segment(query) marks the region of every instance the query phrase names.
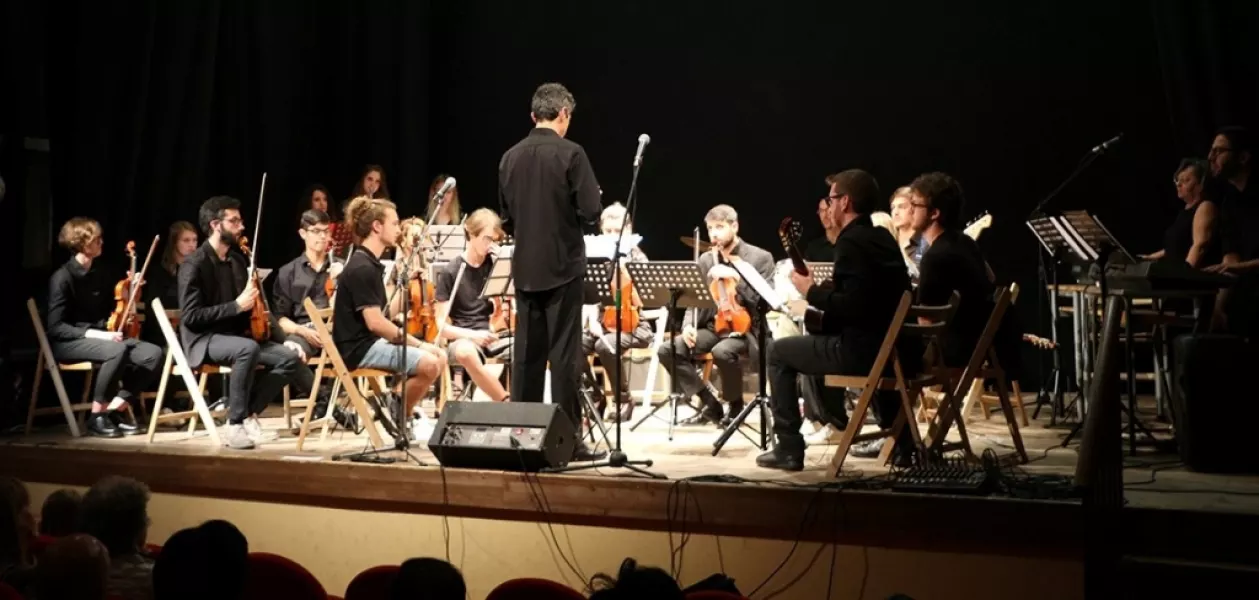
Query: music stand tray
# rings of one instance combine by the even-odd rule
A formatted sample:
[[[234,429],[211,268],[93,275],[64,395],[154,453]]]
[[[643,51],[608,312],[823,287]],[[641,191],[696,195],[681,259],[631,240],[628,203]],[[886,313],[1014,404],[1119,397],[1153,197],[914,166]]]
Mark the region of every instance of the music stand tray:
[[[462,225],[430,225],[428,229],[428,236],[429,246],[426,250],[427,258],[430,263],[437,262],[449,262],[460,256],[466,246],[466,234]]]
[[[815,284],[821,284],[833,280],[834,263],[830,262],[805,262],[812,276]]]

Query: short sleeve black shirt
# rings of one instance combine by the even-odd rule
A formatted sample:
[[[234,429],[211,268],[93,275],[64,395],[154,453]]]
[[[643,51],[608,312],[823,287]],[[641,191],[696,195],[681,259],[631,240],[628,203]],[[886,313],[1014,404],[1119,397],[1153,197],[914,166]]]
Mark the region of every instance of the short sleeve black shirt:
[[[479,267],[465,266],[459,281],[459,288],[451,293],[461,265],[466,265],[463,256],[459,256],[445,265],[436,275],[436,301],[441,302],[451,301],[449,316],[451,324],[458,327],[476,330],[488,330],[493,308],[492,301],[479,297],[492,270],[493,261],[487,258]]]
[[[356,368],[371,346],[379,338],[368,329],[362,311],[370,307],[383,308],[386,302],[385,288],[383,283],[384,267],[372,252],[364,248],[358,248],[352,255],[340,276],[334,310],[333,336],[337,349],[350,369]]]

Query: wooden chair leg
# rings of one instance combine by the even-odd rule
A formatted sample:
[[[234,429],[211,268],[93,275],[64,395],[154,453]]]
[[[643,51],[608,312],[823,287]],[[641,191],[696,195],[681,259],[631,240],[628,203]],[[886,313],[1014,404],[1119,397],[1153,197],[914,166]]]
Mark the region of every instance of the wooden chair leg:
[[[863,390],[837,445],[828,470],[828,477],[833,478],[837,477],[856,436],[860,433],[873,395],[873,390]]]
[[[1029,420],[1024,402],[1019,380],[1011,380],[1012,400],[1018,408],[1020,415],[1020,423],[1022,427],[1029,427]]]
[[[44,372],[44,356],[42,351],[37,353],[37,362],[33,376],[32,389],[26,421],[24,435],[30,435],[33,427],[33,422],[37,406],[38,396]]]
[[[310,396],[307,402],[302,420],[296,445],[297,451],[301,452],[306,438],[309,433],[310,425],[319,391],[322,383],[322,378],[327,360],[321,360],[315,372]],[[335,401],[335,398],[330,399],[329,404]]]
[[[289,385],[285,385],[282,389],[282,409],[286,425],[286,431],[292,431],[291,399],[291,391]]]
[[[86,404],[91,401],[91,395],[94,378],[94,371],[88,371],[85,375],[82,394],[81,392],[81,403]],[[86,414],[90,411],[90,407],[88,411],[78,411],[76,420],[80,428],[84,429],[86,425]]]
[[[342,385],[339,378],[334,381],[328,406],[325,415],[325,420],[321,425],[320,442],[326,442],[330,429],[330,424],[328,420],[334,415],[335,406],[339,405]]]
[[[152,443],[157,429],[158,421],[164,402],[165,395],[167,391],[171,373],[173,361],[173,353],[168,349],[164,361],[162,374],[159,381],[159,385],[154,402],[154,407],[149,419],[149,427],[147,433],[147,443]]]
[[[1002,412],[1006,420],[1013,444],[1023,464],[1028,463],[1028,458],[1014,413],[1010,403],[1010,398],[1006,386],[1004,376],[997,378],[997,382],[998,396]]]

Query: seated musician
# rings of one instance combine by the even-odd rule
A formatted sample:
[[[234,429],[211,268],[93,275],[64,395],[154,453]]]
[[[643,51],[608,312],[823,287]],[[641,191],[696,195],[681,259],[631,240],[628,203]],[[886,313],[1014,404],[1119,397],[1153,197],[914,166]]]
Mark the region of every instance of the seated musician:
[[[301,347],[306,358],[316,357],[322,348],[317,334],[311,326],[311,319],[303,302],[308,296],[318,308],[327,308],[330,304],[325,283],[331,278],[334,282],[344,266],[329,257],[329,235],[330,217],[323,211],[312,209],[301,214],[298,232],[304,243],[305,249],[303,253],[279,269],[274,280],[272,312],[278,320],[287,342],[292,342]]]
[[[867,375],[875,362],[902,294],[911,286],[898,243],[885,229],[874,226],[869,217],[880,196],[876,180],[866,171],[852,169],[826,177],[828,189],[826,218],[841,231],[836,240],[833,281],[816,286],[811,275],[791,274],[792,282],[811,306],[824,312],[820,334],[777,339],[768,357],[775,447],[757,458],[757,466],[793,471],[803,470],[805,443],[800,431],[801,415],[798,405],[797,375],[839,374]],[[874,405],[880,427],[891,428],[901,402],[897,391],[877,391]],[[907,431],[899,438],[893,460],[902,465],[913,457],[912,439]],[[823,396],[828,414],[846,414],[843,404],[831,405],[831,397]],[[903,352],[902,359],[915,353]]]
[[[178,296],[177,275],[179,267],[198,247],[199,235],[195,226],[187,221],[177,221],[171,225],[164,240],[165,246],[159,263],[148,269],[142,291],[146,305],[151,307],[153,299],[160,299],[166,309],[178,309],[180,305]],[[155,319],[146,318],[142,331],[142,338],[159,345],[165,345],[165,340]]]
[[[440,174],[432,180],[428,193],[429,201],[425,214],[433,215],[438,203],[442,203],[442,210],[433,217],[432,225],[458,225],[463,217],[459,196],[458,187],[453,187],[445,193],[444,198],[433,198],[450,176],[446,174]]]
[[[1184,202],[1184,206],[1164,235],[1164,247],[1156,252],[1140,257],[1149,260],[1163,260],[1184,261],[1196,269],[1217,264],[1222,260],[1221,241],[1215,233],[1218,208],[1215,199],[1214,187],[1208,177],[1208,164],[1204,160],[1188,158],[1182,161],[1175,173],[1175,182],[1177,197]]]
[[[199,211],[200,226],[208,239],[179,267],[178,284],[181,310],[180,341],[192,367],[208,364],[231,366],[228,387],[228,432],[226,445],[234,449],[252,449],[256,444],[276,438],[275,432],[264,432],[258,417],[270,401],[280,394],[285,385],[291,385],[296,396],[308,394],[313,383],[313,373],[304,363],[304,350],[294,342],[285,342],[280,328],[271,314],[270,338],[258,341],[251,336],[251,312],[256,303],[264,301],[248,272],[249,262],[238,247],[244,227],[239,200],[226,196],[215,196],[204,202]]]
[[[56,270],[50,280],[47,317],[47,335],[54,357],[61,363],[91,362],[99,366],[93,386],[91,414],[87,421],[87,430],[96,436],[116,438],[126,433],[140,433],[141,429],[129,423],[115,412],[135,398],[134,394],[144,391],[158,373],[163,357],[162,349],[156,345],[106,330],[108,319],[116,306],[113,291],[117,282],[108,277],[94,260],[102,254],[102,229],[95,220],[79,217],[65,223],[58,234],[58,242],[73,254],[70,260]]]
[[[1213,141],[1209,156],[1212,175],[1220,180],[1225,191],[1220,216],[1224,257],[1220,264],[1209,267],[1208,271],[1238,277],[1232,287],[1221,291],[1217,300],[1212,329],[1249,337],[1253,344],[1259,337],[1259,235],[1254,234],[1259,228],[1259,182],[1254,175],[1256,155],[1254,140],[1250,131],[1240,127],[1225,127],[1220,130]]]
[[[492,354],[488,349],[499,340],[499,332],[491,331],[491,317],[494,311],[493,302],[480,296],[494,265],[492,258],[503,235],[501,219],[494,211],[483,207],[470,214],[464,223],[467,243],[463,253],[445,265],[436,277],[437,323],[447,323],[441,330],[442,337],[448,341],[446,357],[448,362],[460,364],[475,384],[494,401],[507,401],[510,394],[484,364],[485,358],[503,355],[509,346],[498,347]]]
[[[892,225],[898,243],[911,276],[915,281],[918,276],[918,268],[924,251],[926,247],[919,233],[915,232],[912,226],[911,186],[902,186],[895,191],[890,202]]]
[[[959,296],[959,304],[949,323],[942,350],[946,367],[964,368],[972,355],[994,308],[995,278],[976,241],[964,233],[960,216],[965,203],[962,188],[955,179],[945,173],[935,172],[921,175],[911,183],[912,192],[911,225],[928,245],[921,261],[917,303],[927,305],[946,305],[955,290]],[[1003,368],[1010,379],[1017,379],[1020,366],[1020,333],[1016,327],[1014,310],[1007,310],[993,342]]]
[[[403,406],[405,415],[410,415],[446,366],[445,356],[440,349],[406,334],[405,328],[390,321],[384,312],[399,313],[404,293],[393,293],[395,285],[392,280],[386,286],[384,268],[379,257],[398,240],[400,227],[395,205],[387,200],[358,197],[347,206],[345,223],[352,228],[359,245],[352,254],[339,278],[333,318],[333,339],[348,369],[369,368],[398,372],[400,365],[407,379]]]
[[[602,323],[603,309],[592,304],[583,311],[586,315],[582,339],[583,354],[596,353],[608,378],[616,373],[618,339],[615,329],[606,330]],[[601,212],[599,224],[601,234],[615,239],[621,232],[623,222],[626,227],[625,236],[632,235],[632,223],[626,220],[626,208],[616,201]],[[640,318],[638,325],[633,331],[622,331],[619,343],[621,350],[650,347],[654,331],[648,322]],[[621,413],[610,417],[610,421],[626,421],[632,417],[633,405],[629,392],[628,368],[621,371]],[[648,258],[636,245],[628,253],[627,260],[635,262],[645,262]],[[641,301],[637,299],[637,291],[633,291],[635,298],[632,303],[641,307]],[[628,272],[622,271],[621,276],[625,282],[630,280]],[[627,297],[623,302],[632,302]]]
[[[688,312],[687,321],[695,314],[694,322],[688,322],[682,329],[681,338],[661,347],[658,353],[661,363],[678,382],[678,387],[686,398],[697,394],[704,405],[701,413],[683,423],[690,425],[710,423],[725,424],[743,408],[743,383],[739,357],[746,353],[754,363],[757,359],[757,347],[755,311],[760,297],[732,266],[718,263],[717,256],[721,253],[747,262],[767,281],[773,276],[774,262],[771,254],[742,240],[738,235],[739,223],[736,211],[728,205],[717,205],[707,213],[705,220],[712,248],[699,257],[698,264],[710,283],[719,279],[731,279],[737,282],[737,300],[753,317],[753,328],[746,333],[718,336],[715,329],[716,310],[708,309]],[[717,399],[699,379],[693,356],[710,352],[719,372],[721,393],[730,407],[730,416],[725,415]],[[680,367],[675,369],[671,361],[675,350]]]

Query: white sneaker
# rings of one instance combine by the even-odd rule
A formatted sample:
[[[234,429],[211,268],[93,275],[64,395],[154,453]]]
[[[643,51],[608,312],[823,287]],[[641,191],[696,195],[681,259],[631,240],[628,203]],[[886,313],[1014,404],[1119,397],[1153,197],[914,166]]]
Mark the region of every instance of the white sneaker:
[[[818,446],[833,445],[837,444],[842,436],[842,431],[839,430],[829,423],[810,434],[805,435],[806,443],[811,446]]]
[[[278,440],[278,434],[273,431],[264,431],[257,416],[252,416],[245,419],[242,425],[247,435],[255,444]]]
[[[242,424],[234,424],[228,426],[228,435],[224,444],[231,449],[242,450],[254,449],[255,445],[253,441],[246,431],[246,427]]]

